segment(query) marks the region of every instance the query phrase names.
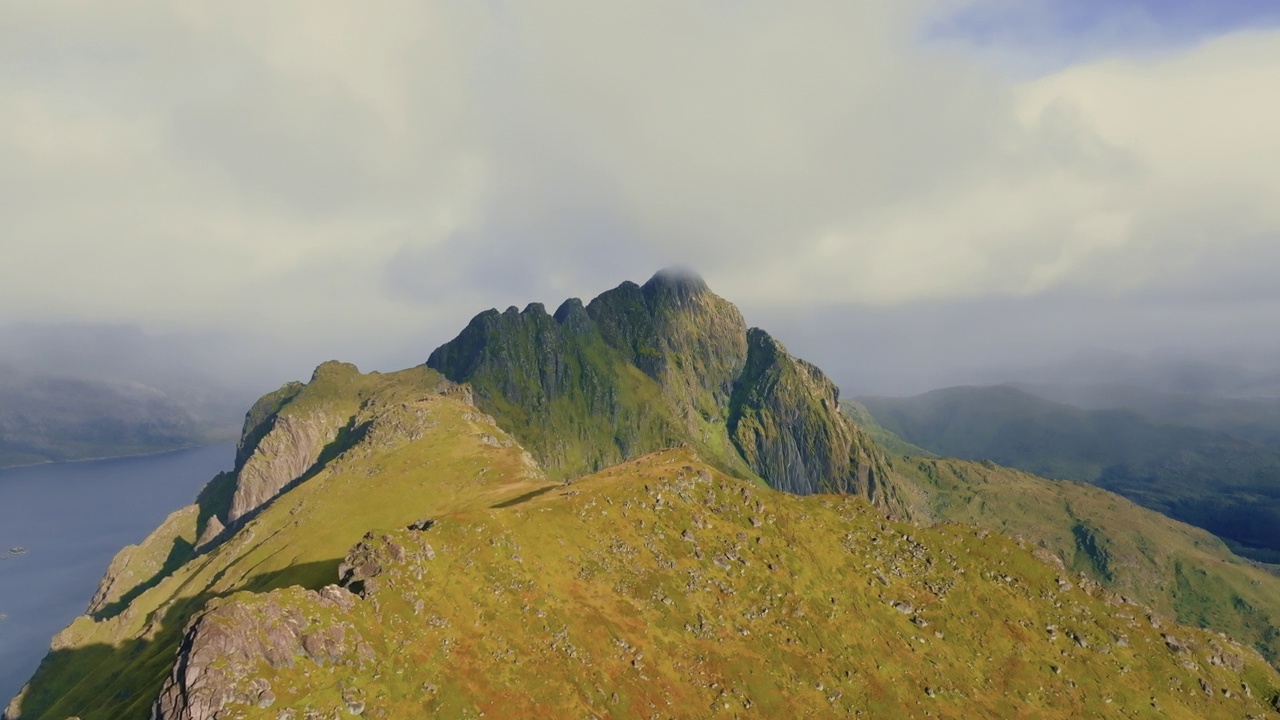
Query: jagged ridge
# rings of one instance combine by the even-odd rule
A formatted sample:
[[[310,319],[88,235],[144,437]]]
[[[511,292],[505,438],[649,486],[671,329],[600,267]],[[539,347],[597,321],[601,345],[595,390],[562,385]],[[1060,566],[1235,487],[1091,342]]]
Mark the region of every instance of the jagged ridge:
[[[517,436],[554,476],[572,478],[654,450],[687,443],[720,469],[743,479],[761,478],[771,486],[795,493],[856,492],[893,513],[908,516],[917,510],[909,490],[898,489],[875,445],[839,411],[837,387],[817,368],[793,357],[763,330],[747,327],[738,308],[711,292],[699,277],[686,273],[660,272],[642,286],[627,282],[583,305],[577,298],[568,300],[551,316],[536,302],[524,310],[490,311],[477,315],[458,337],[434,351],[426,363],[452,380],[475,388],[477,404]]]

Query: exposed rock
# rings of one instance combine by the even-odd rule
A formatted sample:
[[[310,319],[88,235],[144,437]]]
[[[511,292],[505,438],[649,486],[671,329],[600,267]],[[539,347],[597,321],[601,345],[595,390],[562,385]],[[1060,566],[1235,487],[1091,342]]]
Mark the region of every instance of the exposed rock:
[[[303,416],[277,415],[272,422],[271,428],[260,441],[237,474],[235,490],[227,520],[230,525],[270,500],[314,465],[324,447],[334,440],[349,418],[341,415],[317,411]]]
[[[860,494],[881,508],[902,515],[911,515],[909,504],[875,443],[839,409],[838,389],[818,367],[790,355],[783,346],[764,331],[753,327],[748,333],[748,360],[737,382],[731,405],[728,427],[733,442],[753,470],[776,488],[798,494],[834,492]]]
[[[339,584],[362,597],[366,597],[376,590],[378,576],[387,564],[404,562],[406,556],[404,548],[389,535],[370,531],[352,548],[339,566]]]
[[[20,720],[21,716],[21,707],[25,697],[29,689],[29,685],[24,685],[16,696],[10,702],[0,714],[0,720]]]
[[[218,540],[225,531],[226,527],[216,515],[212,515],[208,520],[205,528],[198,539],[196,545],[198,551],[202,551]]]
[[[302,658],[317,663],[360,663],[365,654],[359,634],[344,622],[319,622],[303,610],[310,604],[343,612],[351,610],[357,600],[344,590],[331,585],[319,593],[294,588],[282,594],[258,597],[243,595],[214,602],[188,625],[173,669],[152,708],[152,720],[216,720],[227,707],[238,704],[266,708],[275,702],[275,695],[266,679],[242,680],[264,663],[273,668],[291,667]]]
[[[723,470],[741,477],[761,476],[773,487],[795,493],[837,492],[862,494],[882,508],[903,516],[912,515],[916,502],[889,470],[880,450],[840,409],[836,386],[817,368],[795,358],[761,329],[748,329],[738,308],[716,295],[693,273],[664,270],[642,285],[628,282],[601,294],[585,307],[577,299],[567,301],[551,316],[536,302],[523,310],[487,311],[476,316],[456,338],[433,352],[426,363],[454,381],[474,386],[477,404],[516,436],[556,478],[569,479],[649,452],[687,442]],[[540,418],[535,427],[526,422],[530,415]]]
[[[407,527],[409,530],[418,531],[424,531],[430,529],[435,524],[435,520],[432,518],[424,518],[416,521]]]

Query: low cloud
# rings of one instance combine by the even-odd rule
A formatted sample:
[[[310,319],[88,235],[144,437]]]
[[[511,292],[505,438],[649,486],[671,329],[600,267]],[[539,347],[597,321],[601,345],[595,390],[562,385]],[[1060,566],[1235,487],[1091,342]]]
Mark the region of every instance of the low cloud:
[[[1280,86],[1280,31],[1243,31],[1164,51],[1093,59],[1035,78],[1012,78],[963,45],[933,43],[928,32],[957,2],[646,3],[372,3],[312,2],[163,4],[139,0],[111,8],[26,4],[0,8],[0,232],[7,262],[0,268],[0,320],[130,322],[161,330],[200,327],[267,337],[298,352],[383,363],[422,357],[482,307],[585,296],[675,262],[697,267],[717,290],[759,316],[828,317],[834,308],[916,307],[936,303],[1014,304],[1063,294],[1112,301],[1165,297],[1182,304],[1247,292],[1252,303],[1280,303],[1265,275],[1280,262],[1280,104],[1267,89]]]

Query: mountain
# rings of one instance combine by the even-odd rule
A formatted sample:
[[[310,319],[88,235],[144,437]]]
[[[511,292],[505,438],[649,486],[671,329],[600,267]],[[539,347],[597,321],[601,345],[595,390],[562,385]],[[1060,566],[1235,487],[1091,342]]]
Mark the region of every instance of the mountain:
[[[1109,384],[1097,385],[1078,385],[1059,383],[1014,384],[1014,387],[1042,398],[1088,410],[1126,410],[1134,412],[1153,423],[1187,426],[1221,433],[1269,447],[1280,447],[1280,397],[1228,397],[1180,392],[1165,392],[1124,385]]]
[[[262,362],[249,359],[260,351],[244,351],[246,343],[215,336],[190,336],[177,333],[154,335],[135,327],[98,324],[31,323],[14,325],[0,324],[0,467],[151,453],[235,439],[245,407],[271,385],[261,380],[270,376]]]
[[[200,422],[183,406],[162,392],[140,383],[113,382],[0,369],[0,467],[111,456],[143,454],[192,446],[219,437],[217,428]]]
[[[985,459],[1048,477],[1088,482],[1122,495],[1146,507],[1209,530],[1232,543],[1233,549],[1264,560],[1280,555],[1280,451],[1220,432],[1196,427],[1157,423],[1129,410],[1085,410],[1045,400],[1012,386],[947,388],[911,398],[862,398],[858,399],[882,427],[905,440],[940,455],[975,460]]]
[[[423,366],[381,375],[335,361],[259,400],[246,416],[234,469],[213,479],[194,504],[176,512],[147,539],[117,555],[87,613],[64,630],[5,718],[211,720],[215,718],[404,717],[678,716],[953,717],[1262,717],[1280,705],[1280,675],[1244,640],[1178,624],[1163,610],[1104,588],[1038,538],[1015,539],[960,523],[923,525],[953,509],[978,478],[928,483],[925,472],[887,454],[841,410],[835,388],[818,369],[797,359],[691,276],[661,274],[642,286],[629,284],[550,316],[539,308],[483,313]],[[1206,556],[1187,556],[1183,573],[1212,577]],[[1107,565],[1116,584],[1141,580],[1119,562]],[[1258,595],[1276,591],[1280,578],[1259,579]],[[1174,524],[1150,512],[1144,521],[1159,529]],[[1236,618],[1242,607],[1213,607]]]
[[[1074,482],[1050,480],[988,462],[978,463],[951,459],[901,458],[894,460],[895,471],[918,482],[932,500],[931,512],[941,521],[973,525],[1021,539],[1033,547],[1039,556],[1071,573],[1087,577],[1119,595],[1133,599],[1178,622],[1221,632],[1257,648],[1271,663],[1280,664],[1280,577],[1257,563],[1235,555],[1220,539],[1201,529],[1168,518],[1100,488]]]
[[[290,384],[263,399],[247,417],[235,470],[214,478],[195,504],[176,511],[143,543],[125,548],[112,563],[88,611],[52,640],[51,650],[22,696],[10,705],[6,718],[145,718],[173,664],[187,624],[210,600],[244,591],[260,592],[293,586],[319,589],[335,581],[344,554],[372,527],[403,527],[422,517],[491,506],[555,486],[547,481],[527,453],[469,402],[469,393],[424,367],[388,374],[359,374],[350,364],[326,363],[306,385]]]
[[[153,709],[159,720],[203,720],[219,713],[242,718],[279,718],[283,706],[307,714],[380,717],[849,717],[1107,717],[1237,717],[1266,712],[1277,675],[1251,651],[1210,633],[1166,625],[1146,610],[1065,575],[1010,541],[957,526],[923,529],[886,521],[859,497],[794,497],[756,487],[702,464],[688,449],[644,456],[561,488],[496,508],[441,516],[426,524],[370,532],[342,563],[344,585],[235,595],[212,603],[188,625],[178,658]]]
[[[838,389],[818,368],[795,358],[763,330],[747,327],[737,307],[712,293],[698,276],[665,270],[641,286],[627,282],[584,305],[577,299],[567,300],[550,316],[540,304],[478,314],[460,335],[431,354],[426,364],[454,381],[472,386],[478,406],[512,431],[556,479],[576,477],[658,449],[685,442],[724,472],[794,493],[853,492],[898,515],[911,516],[914,501],[910,489],[896,485],[883,464],[883,456],[862,430],[839,413]]]

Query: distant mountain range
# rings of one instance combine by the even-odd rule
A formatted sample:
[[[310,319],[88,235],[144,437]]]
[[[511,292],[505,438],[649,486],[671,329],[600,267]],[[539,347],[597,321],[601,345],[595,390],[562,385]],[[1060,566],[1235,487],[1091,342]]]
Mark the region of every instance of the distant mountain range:
[[[193,505],[173,513],[149,538],[117,555],[86,613],[53,639],[51,651],[4,718],[207,720],[222,718],[405,717],[1233,717],[1265,716],[1280,705],[1280,578],[1232,554],[1217,538],[1097,488],[1041,478],[995,465],[906,455],[901,440],[887,451],[872,438],[884,430],[843,411],[834,385],[689,274],[660,273],[643,285],[628,282],[586,303],[571,298],[550,314],[540,305],[483,312],[420,366],[383,375],[333,361],[261,398],[246,415],[234,469],[213,479]]]
[[[1130,388],[1002,385],[943,389],[908,398],[863,397],[858,400],[885,430],[933,454],[972,460],[987,460],[1048,477],[1086,482],[1108,489],[1170,516],[1207,529],[1232,543],[1237,551],[1269,562],[1280,558],[1280,443],[1280,405],[1273,401],[1202,397]],[[1098,408],[1084,409],[1032,395],[1031,390]]]
[[[258,392],[243,369],[229,369],[225,351],[212,342],[169,336],[152,336],[127,326],[79,325],[25,325],[0,327],[0,467],[47,462],[144,454],[235,438],[243,418],[244,407]]]
[[[114,382],[28,373],[5,372],[0,369],[0,467],[58,461],[141,454],[170,450],[227,438],[228,423],[202,422],[188,409],[159,390],[137,383]]]

